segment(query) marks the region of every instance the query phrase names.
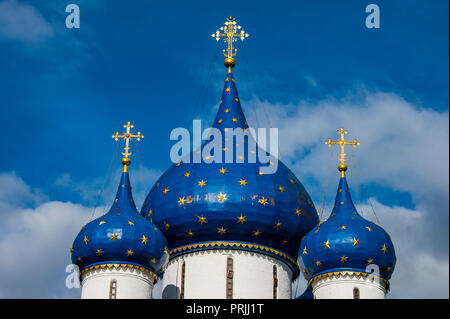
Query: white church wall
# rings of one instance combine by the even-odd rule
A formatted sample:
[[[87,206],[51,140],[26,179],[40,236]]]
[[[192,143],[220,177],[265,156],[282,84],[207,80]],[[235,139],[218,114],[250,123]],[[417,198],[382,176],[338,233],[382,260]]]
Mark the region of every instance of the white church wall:
[[[173,258],[169,263],[163,277],[162,290],[162,298],[175,299],[180,298],[182,287],[182,265],[185,264],[184,293],[184,299],[201,299],[205,298],[220,299],[225,299],[227,294],[227,257],[233,257],[233,299],[248,299],[252,298],[263,299],[272,299],[274,283],[273,267],[276,266],[278,283],[277,294],[277,299],[291,299],[291,289],[292,271],[284,262],[266,255],[246,251],[228,250],[208,250],[204,251],[194,252]]]
[[[82,275],[82,288],[81,299],[110,299],[111,283],[114,279],[116,282],[116,299],[151,299],[152,297],[153,282],[154,278],[151,274],[146,271],[142,271],[138,269],[125,267],[113,268],[110,269],[105,267],[105,268],[94,269],[86,272]]]

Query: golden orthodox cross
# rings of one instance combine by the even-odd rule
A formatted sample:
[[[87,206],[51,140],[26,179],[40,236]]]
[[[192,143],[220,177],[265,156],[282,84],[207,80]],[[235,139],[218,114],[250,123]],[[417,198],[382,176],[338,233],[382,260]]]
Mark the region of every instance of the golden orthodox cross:
[[[129,148],[130,150],[129,143],[130,139],[135,138],[139,142],[141,138],[145,138],[144,137],[139,131],[138,134],[132,134],[130,131],[131,128],[134,128],[134,125],[130,124],[129,120],[126,125],[122,127],[126,128],[126,132],[125,132],[121,135],[117,132],[111,137],[114,138],[117,142],[120,138],[125,140],[125,147],[124,150],[126,151],[121,154],[125,156],[122,160],[122,164],[124,165],[124,172],[128,172],[127,168],[131,161],[130,162],[129,156],[133,153],[129,152]]]
[[[345,146],[348,145],[352,145],[355,149],[361,143],[356,140],[358,139],[354,139],[353,142],[345,141],[344,136],[344,135],[348,133],[348,131],[347,131],[342,128],[341,128],[336,132],[340,134],[340,140],[336,141],[332,141],[330,137],[325,143],[326,144],[330,147],[333,145],[339,145],[340,149],[339,160],[341,163],[338,168],[341,173],[341,177],[345,177],[345,171],[347,170],[347,166],[345,163],[346,160],[345,155]]]

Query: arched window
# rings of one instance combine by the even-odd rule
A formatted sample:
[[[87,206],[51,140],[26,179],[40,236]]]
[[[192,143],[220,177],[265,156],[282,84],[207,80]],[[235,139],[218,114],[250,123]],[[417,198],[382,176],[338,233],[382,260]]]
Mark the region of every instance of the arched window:
[[[277,266],[275,265],[273,265],[273,299],[277,299],[278,282],[277,273]]]
[[[359,288],[355,287],[353,290],[353,299],[360,299],[360,293]]]
[[[117,299],[117,282],[114,278],[112,281],[111,279],[110,286],[109,299]]]
[[[226,299],[232,299],[233,297],[233,261],[232,257],[228,257],[227,259],[226,272]]]
[[[180,295],[180,299],[184,299],[185,283],[185,261],[182,262],[181,273],[181,280]]]

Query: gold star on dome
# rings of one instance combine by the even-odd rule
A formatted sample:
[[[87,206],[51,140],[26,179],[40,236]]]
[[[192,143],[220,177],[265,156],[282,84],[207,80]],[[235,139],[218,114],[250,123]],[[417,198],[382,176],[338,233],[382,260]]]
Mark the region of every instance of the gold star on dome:
[[[70,253],[73,253],[74,249],[72,245],[70,248]]]
[[[218,197],[217,195],[218,201],[218,202],[222,203],[227,200],[227,194],[219,193]]]
[[[192,237],[196,234],[192,231],[190,230],[186,232],[186,234],[188,237]]]
[[[222,121],[224,120],[220,119],[219,118],[218,123],[222,123]]]
[[[364,227],[369,231],[372,231],[372,228],[368,226]]]
[[[207,223],[206,219],[208,219],[202,215],[203,216],[197,216],[198,220],[198,222],[202,225]]]
[[[233,118],[232,120],[233,122],[237,122],[238,121],[237,118]]]
[[[280,221],[278,221],[274,224],[274,228],[278,230],[279,229],[281,228],[282,224]]]
[[[241,179],[237,182],[241,185],[239,186],[246,186],[248,183],[247,184],[246,179]]]
[[[156,258],[151,258],[149,261],[149,263],[156,263]]]
[[[303,255],[307,255],[307,250],[306,246],[305,246],[302,253]]]
[[[99,225],[103,225],[105,222],[106,224],[106,222],[102,220],[102,221],[99,222]]]
[[[181,164],[181,162],[178,162],[176,165],[178,168]]]
[[[327,241],[323,243],[323,247],[326,248],[328,248],[329,250],[330,246],[329,240],[327,240]]]
[[[317,267],[321,267],[322,264],[321,263],[318,259],[316,262]]]
[[[347,262],[348,258],[349,257],[343,256],[340,258],[341,263],[342,262]]]
[[[141,239],[141,243],[146,244],[147,244],[148,240],[148,236],[147,238],[144,234]]]
[[[128,223],[130,226],[134,226],[134,223],[132,221],[128,221]]]
[[[103,255],[103,251],[101,249],[97,249],[96,253],[98,256],[102,256]]]
[[[76,259],[80,262],[82,262],[82,258],[80,257],[79,257]]]
[[[353,241],[353,246],[358,246],[358,248],[360,244],[360,240],[359,239],[353,238],[352,243]]]
[[[302,211],[298,208],[296,208],[295,214],[298,216],[300,216],[301,212]]]
[[[167,187],[165,188],[164,189],[162,192],[165,196],[169,191],[169,188]]]
[[[246,216],[242,216],[242,213],[238,218],[237,216],[238,220],[237,223],[244,224],[242,223],[246,222]]]
[[[83,241],[86,246],[89,240],[87,236],[84,236],[84,237]]]
[[[367,262],[368,265],[373,263],[373,259],[368,259]]]
[[[381,248],[381,249],[385,255],[386,251],[387,253],[387,248],[385,244],[384,243],[382,247]]]
[[[166,247],[164,247],[164,253],[167,254],[168,254],[168,248]]]
[[[230,110],[229,109],[225,109],[225,113],[228,113]]]
[[[280,186],[278,188],[281,192],[285,192],[286,191],[284,187]]]
[[[253,236],[258,237],[263,233],[259,230],[255,230],[254,232],[253,230]]]
[[[231,88],[226,88],[226,92],[230,92],[231,90]]]
[[[285,239],[284,240],[283,239],[281,243],[283,244],[281,245],[287,245],[288,241],[289,240]]]
[[[259,203],[265,207],[266,203],[267,205],[268,203],[267,197],[266,199],[263,195],[262,198],[258,200]]]
[[[340,227],[338,228],[342,229],[346,229],[346,226],[344,225],[340,225]]]
[[[179,197],[179,202],[178,200],[179,206],[180,206],[184,205],[186,201],[184,195],[183,197]]]
[[[132,256],[133,254],[133,252],[130,248],[129,251],[128,249],[126,253],[127,255],[128,256]]]
[[[113,240],[114,243],[117,239],[118,241],[118,235],[115,233],[114,233],[110,236],[110,240]]]
[[[169,230],[170,226],[170,224],[166,222],[165,222],[164,226],[166,230]]]
[[[318,233],[320,229],[319,226],[314,232],[314,233]]]
[[[226,233],[226,229],[223,227],[219,227],[221,228],[217,228],[217,233],[221,234],[225,234]]]
[[[187,171],[184,175],[184,177],[189,177],[191,174],[190,170],[188,173]]]
[[[148,216],[150,217],[152,214],[152,209],[149,209]]]
[[[205,182],[202,178],[202,180],[198,182],[198,186],[202,187],[201,188],[206,185],[206,180]]]
[[[225,174],[227,171],[227,169],[222,167],[223,168],[219,169],[219,173]]]
[[[391,266],[389,266],[385,269],[388,271],[392,270],[391,269]]]
[[[261,176],[263,176],[265,174],[261,171],[260,170],[258,174]]]
[[[239,102],[239,99],[237,98],[234,99],[236,100],[234,101]],[[234,78],[232,79],[233,81],[234,83]]]

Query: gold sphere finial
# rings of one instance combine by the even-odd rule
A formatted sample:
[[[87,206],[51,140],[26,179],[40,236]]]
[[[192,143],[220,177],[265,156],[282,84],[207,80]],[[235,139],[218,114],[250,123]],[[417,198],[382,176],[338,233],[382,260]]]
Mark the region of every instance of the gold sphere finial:
[[[121,161],[124,166],[126,166],[130,165],[131,161],[129,157],[125,157],[121,159],[123,160]]]
[[[228,73],[231,73],[231,69],[236,65],[236,62],[234,58],[229,57],[225,59],[224,62],[225,67],[229,68],[228,69]]]
[[[231,16],[230,15],[228,19],[231,20],[234,18]]]

